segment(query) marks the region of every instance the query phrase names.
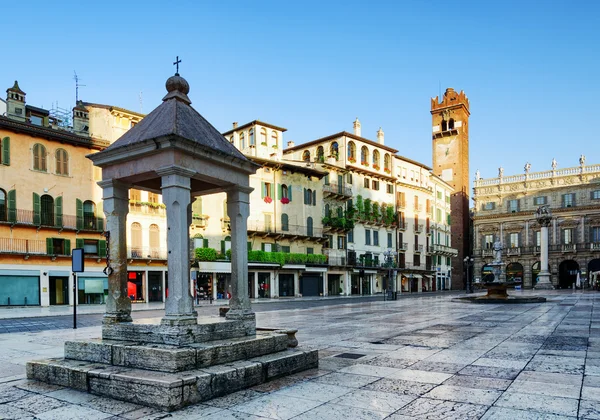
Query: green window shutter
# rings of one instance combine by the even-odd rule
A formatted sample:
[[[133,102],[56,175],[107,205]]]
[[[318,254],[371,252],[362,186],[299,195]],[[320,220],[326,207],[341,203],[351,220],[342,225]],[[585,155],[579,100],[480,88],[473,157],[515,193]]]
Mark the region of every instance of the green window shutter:
[[[252,242],[247,242],[247,250],[250,251],[252,250]]]
[[[83,248],[84,246],[84,239],[82,238],[77,238],[76,241],[76,248]]]
[[[225,252],[225,242],[223,239],[221,242],[221,253],[224,254],[225,254],[226,250]]]
[[[41,223],[40,210],[40,197],[37,193],[33,193],[33,213],[34,211],[33,217],[33,221],[34,225],[38,225],[38,227]]]
[[[282,198],[282,186],[281,184],[277,184],[278,192],[278,199],[281,200]]]
[[[16,190],[12,190],[8,191],[7,197],[8,199],[8,221],[14,223],[17,221],[16,202]]]
[[[261,198],[264,198],[266,195],[266,187],[265,182],[262,182],[261,185]]]
[[[288,198],[291,203],[292,200],[292,185],[288,185]]]
[[[78,199],[76,199],[76,228],[79,230],[83,228],[83,204],[82,200]]]
[[[306,187],[305,189],[304,187],[304,203],[305,205],[308,204],[307,191]]]
[[[5,165],[10,165],[10,139],[9,137],[5,137],[2,141],[1,159],[1,163]]]
[[[265,243],[261,243],[261,250],[264,251],[265,251]]]
[[[64,249],[65,255],[71,255],[71,243],[70,239],[65,239],[64,242]]]
[[[312,205],[315,206],[316,206],[317,194],[315,189],[313,192],[313,198]]]
[[[96,208],[97,228],[98,231],[104,231],[104,219],[103,206],[103,202],[101,202],[97,204]]]
[[[107,247],[106,241],[104,240],[99,240],[98,243],[98,253],[99,257],[106,257]]]
[[[55,199],[55,216],[56,226],[61,227],[63,226],[63,198],[64,197],[60,196]]]
[[[209,239],[203,239],[203,248],[208,248],[209,245],[208,240]]]
[[[52,255],[54,254],[53,245],[53,238],[46,238],[46,243],[47,253],[48,255]]]

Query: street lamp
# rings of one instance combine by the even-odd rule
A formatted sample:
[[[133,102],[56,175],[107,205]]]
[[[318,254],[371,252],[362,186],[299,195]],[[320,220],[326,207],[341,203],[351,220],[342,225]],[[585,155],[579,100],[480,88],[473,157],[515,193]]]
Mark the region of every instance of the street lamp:
[[[392,249],[388,249],[388,250],[384,252],[385,261],[388,268],[388,284],[386,290],[386,295],[387,293],[387,289],[388,287],[391,291],[391,299],[395,301],[396,298],[394,290],[395,289],[394,284],[395,283],[392,278],[393,269],[393,257],[395,253]]]
[[[463,260],[466,267],[466,293],[473,293],[470,272],[470,268],[473,264],[475,260],[471,257],[467,256]]]

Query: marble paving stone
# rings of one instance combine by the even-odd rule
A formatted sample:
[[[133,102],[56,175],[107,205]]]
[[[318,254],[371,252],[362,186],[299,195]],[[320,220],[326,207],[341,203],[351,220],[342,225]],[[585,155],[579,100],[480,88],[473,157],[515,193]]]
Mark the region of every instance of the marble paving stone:
[[[200,418],[204,419],[208,416],[213,415],[217,415],[222,413],[223,409],[202,404],[196,404],[177,411],[171,414],[173,417],[179,420],[192,420]]]
[[[492,405],[502,393],[502,391],[487,389],[479,389],[448,385],[440,385],[424,395],[424,397],[434,399],[469,403],[483,405]]]
[[[580,400],[579,413],[579,418],[582,419],[596,419],[596,420],[600,419],[600,404],[596,401],[592,401],[584,399]]]
[[[531,360],[524,369],[528,371],[545,372],[565,374],[579,374],[584,373],[584,366],[580,364],[566,363],[550,363]]]
[[[583,386],[581,390],[581,398],[586,400],[598,402],[596,403],[600,404],[600,389],[598,388]]]
[[[243,403],[264,395],[264,393],[251,389],[248,389],[240,391],[207,401],[204,404],[220,408],[229,408],[237,404]]]
[[[467,375],[483,377],[487,377],[503,379],[509,379],[511,380],[517,377],[520,372],[520,370],[504,368],[480,366],[469,365],[457,373],[463,375]]]
[[[294,420],[304,420],[327,419],[341,419],[364,420],[377,420],[386,418],[388,413],[369,410],[361,408],[330,403],[326,403],[304,413],[297,417],[294,417]]]
[[[251,387],[250,389],[255,391],[264,393],[277,391],[283,388],[294,384],[300,382],[300,381],[292,379],[288,377],[283,377]]]
[[[5,404],[0,407],[0,418],[5,419],[31,420],[35,420],[37,418],[31,413],[19,408],[12,406],[9,404]]]
[[[130,411],[119,415],[118,418],[122,419],[131,420],[157,420],[164,417],[168,414],[158,409],[150,407],[143,407],[136,410]]]
[[[479,377],[466,375],[454,375],[443,383],[445,385],[450,385],[469,388],[484,389],[492,389],[504,391],[511,385],[512,381],[504,379]]]
[[[200,418],[203,420],[267,420],[267,417],[262,417],[234,411],[226,409],[215,413],[204,415]]]
[[[513,409],[501,407],[491,407],[480,420],[555,420],[576,420],[578,417],[572,417],[539,412]]]
[[[583,379],[583,375],[579,374],[563,374],[547,372],[523,371],[516,377],[515,381],[526,381],[539,382],[551,384],[561,384],[568,385],[581,386]]]
[[[256,415],[273,419],[286,420],[308,411],[317,406],[321,405],[322,401],[316,401],[275,393],[277,394],[269,394],[236,406],[231,410],[239,412]]]
[[[95,395],[80,391],[65,388],[56,391],[50,392],[46,395],[53,398],[73,404],[81,404],[89,401],[97,397]]]
[[[476,366],[481,366],[496,367],[513,369],[522,370],[527,364],[529,360],[508,360],[496,358],[479,358],[472,364]]]
[[[346,367],[339,370],[339,372],[346,373],[366,375],[368,376],[383,377],[389,376],[402,370],[388,367],[375,366],[360,364],[350,366]]]
[[[34,395],[26,397],[22,399],[8,403],[7,404],[34,414],[39,414],[65,405],[66,403],[62,401],[39,394]]]
[[[586,365],[585,368],[585,374],[588,375],[600,375],[600,366]]]
[[[353,388],[360,388],[366,385],[374,382],[380,380],[377,377],[362,375],[349,374],[345,373],[334,372],[327,375],[320,376],[312,381],[319,383],[342,386]]]
[[[544,355],[557,356],[566,357],[581,358],[585,359],[586,357],[586,352],[588,358],[590,354],[585,351],[578,351],[558,350],[554,350],[542,349],[536,354],[540,355]]]
[[[324,384],[312,381],[310,382],[305,382],[282,389],[271,395],[292,395],[296,397],[323,402],[327,402],[355,390],[351,388],[343,386]]]
[[[325,370],[336,371],[346,367],[354,365],[360,363],[359,360],[355,360],[339,358],[335,357],[327,357],[329,358],[319,359],[319,368]]]
[[[388,393],[377,391],[362,389],[358,390],[355,390],[338,398],[331,401],[332,404],[337,404],[381,412],[391,414],[414,400],[417,396],[401,395],[393,393]]]
[[[25,397],[35,395],[30,392],[13,386],[2,386],[0,389],[0,405],[8,402],[15,401],[21,399]]]
[[[600,376],[594,375],[586,375],[588,376],[584,376],[583,384],[585,387],[589,387],[600,388]]]
[[[577,416],[578,403],[577,399],[564,398],[552,396],[538,395],[519,393],[505,392],[495,403],[496,406],[511,408],[522,410],[529,410],[568,416]]]
[[[387,376],[391,379],[398,379],[425,383],[440,384],[452,376],[451,374],[436,372],[423,371],[417,370],[405,369],[392,374]]]
[[[82,405],[88,406],[101,411],[116,415],[136,410],[142,407],[142,406],[135,404],[104,397],[97,397],[89,401],[82,403]]]
[[[55,391],[60,389],[64,389],[64,387],[56,385],[50,384],[45,383],[37,381],[26,381],[16,385],[14,385],[18,388],[40,394],[44,394]]]
[[[419,396],[424,394],[434,388],[437,384],[432,384],[410,381],[405,380],[384,378],[365,386],[363,388],[376,391],[393,393],[403,395],[412,395]]]
[[[568,385],[555,383],[553,384],[538,382],[519,380],[521,381],[514,381],[507,391],[515,393],[519,392],[523,393],[541,395],[562,397],[578,399],[580,395],[581,385]]]
[[[402,369],[412,365],[416,362],[416,358],[412,360],[393,358],[385,356],[379,356],[370,360],[362,361],[361,360],[361,364],[386,367],[390,367],[398,369]]]
[[[36,415],[36,418],[40,420],[63,420],[67,419],[72,420],[100,420],[109,418],[113,415],[111,414],[99,411],[88,407],[74,406],[64,406]]]
[[[410,368],[415,370],[430,371],[445,373],[454,374],[462,369],[467,365],[463,364],[459,364],[438,362],[430,362],[425,360],[416,363],[410,366]]]
[[[396,420],[408,418],[427,419],[463,420],[472,419],[478,419],[487,411],[487,406],[448,401],[444,401],[426,398],[419,398],[390,416],[386,419],[392,420]]]

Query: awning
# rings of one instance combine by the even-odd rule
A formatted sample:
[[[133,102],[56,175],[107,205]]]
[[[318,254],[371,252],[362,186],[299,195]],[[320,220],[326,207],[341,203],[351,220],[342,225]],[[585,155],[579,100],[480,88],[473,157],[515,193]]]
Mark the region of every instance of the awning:
[[[413,275],[409,275],[408,278],[412,278],[411,277],[413,278],[420,279],[422,278],[422,275],[418,274],[411,274]]]
[[[303,264],[285,264],[282,268],[282,269],[291,270],[305,270],[306,268],[307,267]]]

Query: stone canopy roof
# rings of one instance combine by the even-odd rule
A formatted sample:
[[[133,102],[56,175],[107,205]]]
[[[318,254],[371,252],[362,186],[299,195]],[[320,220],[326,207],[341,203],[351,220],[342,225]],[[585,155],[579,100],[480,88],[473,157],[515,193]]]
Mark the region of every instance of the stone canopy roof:
[[[187,96],[189,86],[186,80],[176,75],[167,80],[166,86],[169,93],[163,99],[163,103],[154,110],[107,148],[105,152],[115,151],[122,148],[127,148],[139,143],[144,143],[159,138],[176,136],[181,139],[185,139],[211,151],[249,162],[242,153],[226,140],[224,136],[198,112],[190,106],[191,102]]]

